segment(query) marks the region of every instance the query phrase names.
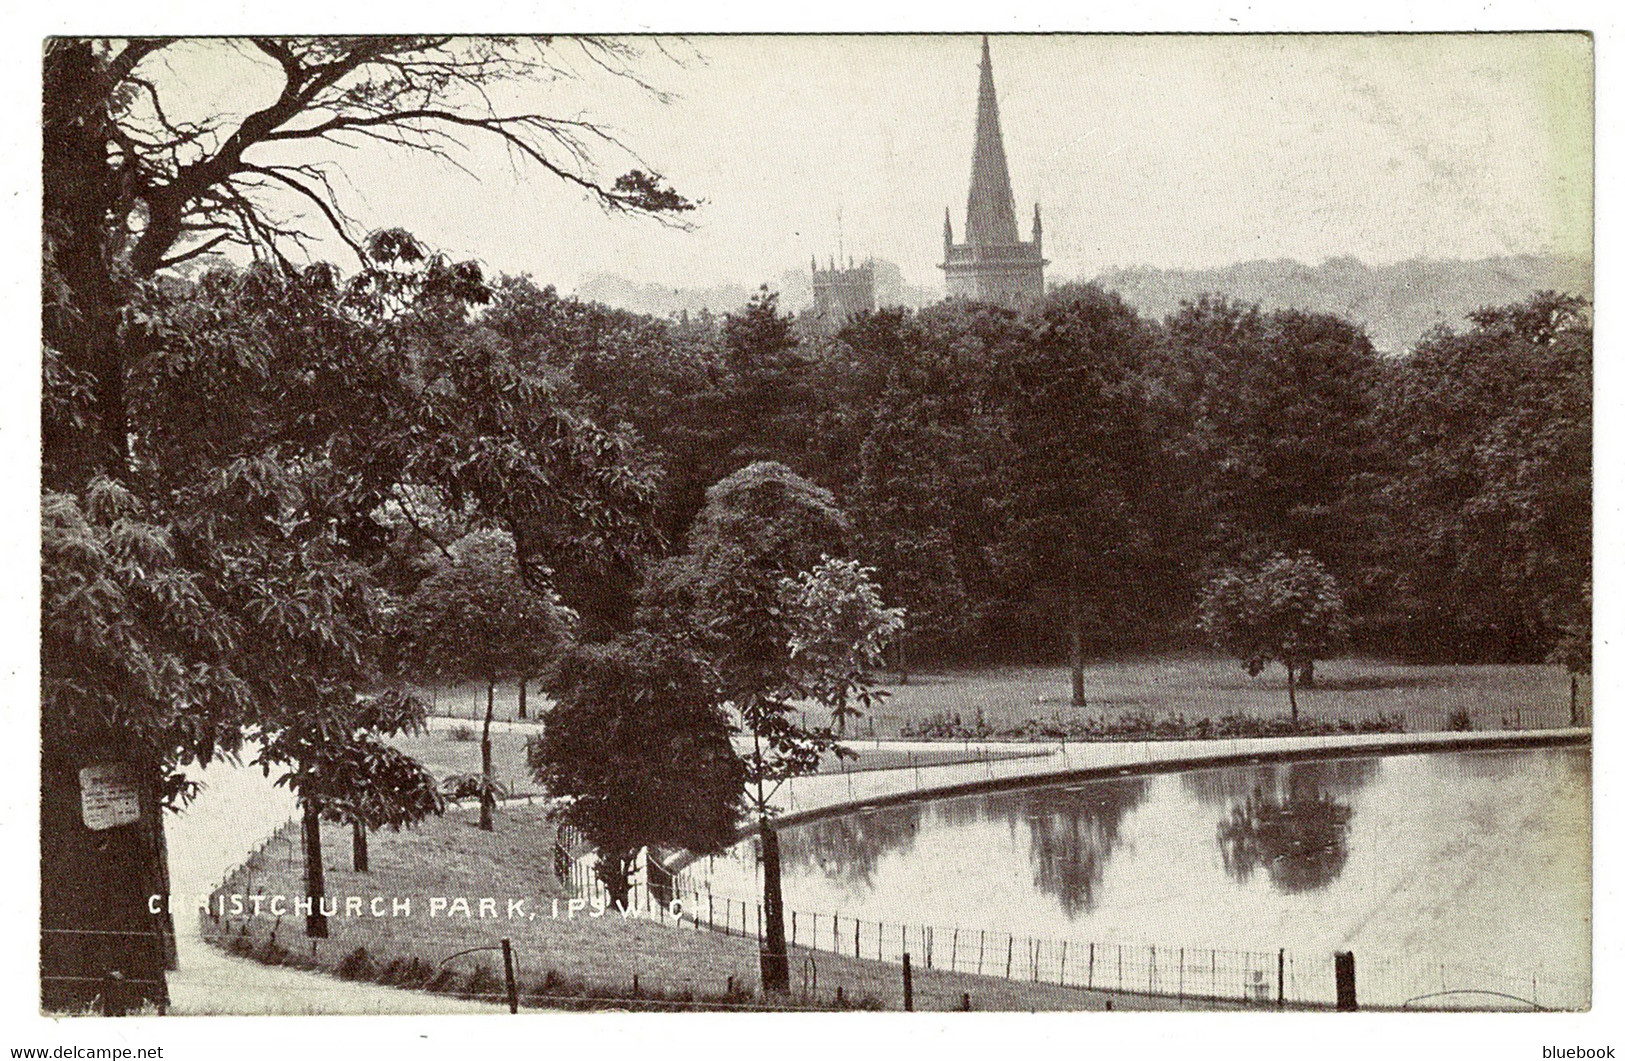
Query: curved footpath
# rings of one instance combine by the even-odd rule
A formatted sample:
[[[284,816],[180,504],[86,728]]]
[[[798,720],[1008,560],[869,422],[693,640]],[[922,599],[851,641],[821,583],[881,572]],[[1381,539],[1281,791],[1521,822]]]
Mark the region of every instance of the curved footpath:
[[[1410,733],[1358,733],[1292,737],[1030,744],[995,742],[930,742],[930,746],[962,746],[968,750],[1051,749],[1048,755],[808,776],[786,782],[771,800],[780,813],[779,823],[788,824],[870,807],[1029,786],[1054,781],[1080,780],[1267,761],[1590,744],[1590,727],[1548,730]],[[864,748],[921,747],[919,743],[854,741],[847,744],[861,755]]]
[[[188,769],[188,775],[206,785],[192,804],[166,821],[179,968],[168,976],[172,1015],[341,1014],[399,1014],[497,1012],[500,1007],[424,993],[351,982],[308,971],[269,966],[224,952],[202,940],[194,907],[262,842],[295,815],[296,804],[289,790],[277,787],[257,769],[220,763],[206,769]]]

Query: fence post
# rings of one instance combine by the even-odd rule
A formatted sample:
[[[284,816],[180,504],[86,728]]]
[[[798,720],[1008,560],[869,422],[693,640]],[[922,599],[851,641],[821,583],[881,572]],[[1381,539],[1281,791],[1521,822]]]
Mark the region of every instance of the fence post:
[[[983,960],[985,952],[986,931],[984,928],[980,933],[977,967],[977,974],[981,975],[983,971]]]
[[[1008,936],[1007,957],[1007,964],[1005,976],[1007,980],[1010,979],[1013,966],[1013,934]]]
[[[904,1011],[913,1012],[913,994],[912,973],[909,953],[905,950],[902,955],[902,967],[904,999]]]
[[[1281,948],[1278,953],[1278,991],[1277,1004],[1278,1008],[1284,1006],[1284,975],[1285,967],[1284,948]]]
[[[501,945],[503,955],[506,989],[510,1014],[517,1014],[518,1008],[518,999],[511,943],[510,938],[502,938]]]
[[[1358,1009],[1356,987],[1355,958],[1353,952],[1336,952],[1335,957],[1336,991],[1336,1010],[1341,1011],[1354,1011]]]
[[[791,945],[797,945],[797,916],[795,911],[790,911],[791,937]]]
[[[1065,969],[1066,963],[1067,941],[1063,939],[1061,944],[1060,967],[1058,982],[1065,987]]]
[[[1095,945],[1092,941],[1089,945],[1086,987],[1092,988]]]

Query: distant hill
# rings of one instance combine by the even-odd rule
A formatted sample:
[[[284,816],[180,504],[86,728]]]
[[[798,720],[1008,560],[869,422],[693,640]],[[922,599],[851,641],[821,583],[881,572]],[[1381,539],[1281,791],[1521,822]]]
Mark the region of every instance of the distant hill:
[[[1397,352],[1411,348],[1422,335],[1441,322],[1460,328],[1466,324],[1466,314],[1481,307],[1522,301],[1538,290],[1549,289],[1593,297],[1592,264],[1584,259],[1528,255],[1474,260],[1416,260],[1371,267],[1350,256],[1329,259],[1315,267],[1290,259],[1252,261],[1209,270],[1113,269],[1093,278],[1103,287],[1114,290],[1146,316],[1159,319],[1178,309],[1181,302],[1216,292],[1269,309],[1290,308],[1339,314],[1364,326],[1378,350]]]

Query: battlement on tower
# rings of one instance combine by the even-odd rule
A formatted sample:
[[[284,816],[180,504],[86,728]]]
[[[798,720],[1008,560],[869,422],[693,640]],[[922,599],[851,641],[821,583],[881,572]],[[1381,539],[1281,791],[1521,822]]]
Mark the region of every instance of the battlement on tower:
[[[812,261],[813,306],[803,317],[812,319],[806,322],[818,332],[829,334],[839,330],[846,322],[861,313],[874,311],[876,304],[874,263],[872,259],[856,264],[849,258],[846,267],[840,267],[832,257],[827,268],[820,268],[816,260]]]

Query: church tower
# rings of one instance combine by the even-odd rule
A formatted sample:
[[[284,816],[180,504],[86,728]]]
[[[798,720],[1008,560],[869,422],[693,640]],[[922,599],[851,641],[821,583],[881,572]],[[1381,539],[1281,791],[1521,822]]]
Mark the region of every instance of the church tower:
[[[1042,230],[1039,210],[1035,203],[1031,242],[1020,241],[1007,161],[1003,145],[988,40],[983,35],[975,138],[964,244],[954,244],[951,217],[944,216],[944,268],[948,298],[964,298],[1015,307],[1040,297],[1043,293]]]

